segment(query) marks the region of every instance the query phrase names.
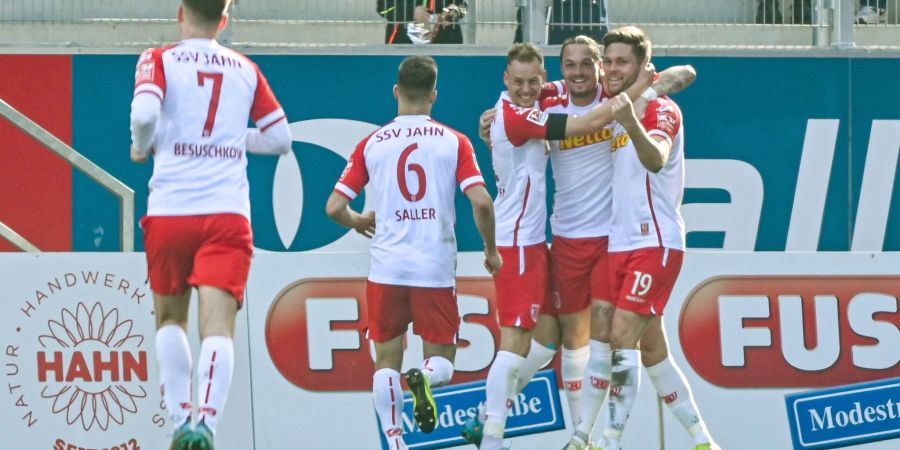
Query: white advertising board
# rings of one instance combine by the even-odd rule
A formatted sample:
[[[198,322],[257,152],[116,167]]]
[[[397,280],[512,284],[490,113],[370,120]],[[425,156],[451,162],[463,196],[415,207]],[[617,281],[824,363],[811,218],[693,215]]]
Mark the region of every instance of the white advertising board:
[[[792,448],[784,395],[815,388],[900,376],[900,314],[898,310],[900,253],[755,253],[689,252],[664,318],[672,355],[690,382],[695,399],[714,437],[727,450],[787,450]],[[18,450],[69,449],[121,450],[166,448],[171,432],[159,392],[153,348],[154,322],[143,254],[0,254],[4,301],[0,307],[1,366],[7,387],[0,399],[0,432],[17,437],[1,446]],[[380,449],[379,436],[370,393],[372,362],[369,344],[364,335],[366,254],[348,253],[259,253],[254,259],[245,307],[237,319],[235,379],[217,439],[219,450]],[[477,253],[459,255],[459,304],[463,320],[455,383],[484,378],[499,340],[492,322],[492,289]],[[660,418],[653,386],[644,375],[638,400],[623,439],[627,449],[691,449],[688,434],[664,407]],[[569,430],[513,438],[516,450],[545,450],[563,447]],[[421,343],[409,335],[405,369],[421,359]],[[854,446],[864,450],[895,449],[896,439]],[[199,345],[194,327],[189,334],[196,354]]]

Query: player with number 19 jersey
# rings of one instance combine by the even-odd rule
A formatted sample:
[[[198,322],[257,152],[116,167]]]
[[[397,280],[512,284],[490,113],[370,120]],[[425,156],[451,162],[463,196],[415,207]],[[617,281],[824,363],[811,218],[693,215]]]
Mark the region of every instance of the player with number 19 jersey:
[[[334,190],[352,200],[358,196],[368,183],[370,200],[374,205],[376,229],[371,245],[370,281],[381,284],[434,288],[455,287],[456,253],[455,222],[455,192],[457,185],[463,192],[475,186],[485,186],[471,143],[463,134],[424,115],[402,115],[359,142]]]
[[[172,46],[149,49],[142,54],[137,66],[135,96],[150,95],[158,97],[162,105],[161,115],[153,138],[154,168],[149,187],[147,216],[172,216],[226,213],[238,213],[250,219],[249,189],[246,171],[246,145],[248,116],[262,132],[286,118],[266,79],[254,63],[239,53],[222,46],[213,39],[192,38],[183,40]]]
[[[650,172],[640,161],[633,143],[623,127],[617,123],[613,143],[613,221],[609,241],[611,270],[611,288],[617,308],[628,310],[643,315],[658,315],[663,313],[681,269],[685,246],[684,222],[680,212],[684,186],[684,135],[681,110],[669,97],[660,97],[649,104],[641,122],[650,138],[661,138],[671,143],[668,159],[657,173]]]

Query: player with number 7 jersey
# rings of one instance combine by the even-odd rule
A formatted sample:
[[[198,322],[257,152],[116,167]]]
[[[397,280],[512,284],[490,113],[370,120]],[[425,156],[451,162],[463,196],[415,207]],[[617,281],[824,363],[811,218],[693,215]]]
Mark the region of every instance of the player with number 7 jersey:
[[[246,57],[219,44],[215,39],[227,23],[230,0],[182,0],[177,15],[182,40],[173,45],[145,50],[137,62],[130,121],[132,134],[131,160],[142,164],[153,154],[153,168],[146,216],[141,221],[157,330],[155,341],[161,388],[174,430],[170,450],[213,449],[217,423],[224,411],[234,366],[234,328],[236,313],[242,304],[253,251],[246,152],[281,155],[290,151],[292,141],[285,114],[268,83],[255,64]],[[191,293],[197,287],[201,346],[195,367],[186,333]],[[194,429],[191,385],[197,386],[198,420]],[[251,118],[259,128],[246,128]],[[197,383],[192,383],[193,366],[197,374]]]

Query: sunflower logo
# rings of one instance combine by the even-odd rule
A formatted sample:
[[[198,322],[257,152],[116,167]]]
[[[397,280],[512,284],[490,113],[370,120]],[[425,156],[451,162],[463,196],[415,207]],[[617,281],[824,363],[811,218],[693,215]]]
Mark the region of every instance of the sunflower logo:
[[[52,413],[64,415],[69,426],[79,422],[86,432],[95,427],[106,431],[112,422],[122,425],[129,414],[135,414],[138,410],[136,400],[147,397],[147,392],[139,383],[148,381],[147,354],[139,349],[145,337],[133,333],[133,321],[129,319],[121,320],[118,308],[105,309],[99,301],[90,306],[80,301],[72,311],[63,307],[58,320],[48,320],[48,333],[39,336],[38,341],[46,351],[38,352],[39,380],[45,383],[41,393],[42,397],[52,401]]]

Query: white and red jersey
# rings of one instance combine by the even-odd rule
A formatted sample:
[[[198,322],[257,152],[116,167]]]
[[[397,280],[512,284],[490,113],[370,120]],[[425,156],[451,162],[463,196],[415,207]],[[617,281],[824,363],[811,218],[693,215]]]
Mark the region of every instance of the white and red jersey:
[[[496,238],[497,246],[527,246],[546,241],[545,224],[547,216],[546,203],[546,173],[547,155],[544,141],[547,137],[549,113],[542,111],[538,101],[530,108],[520,107],[513,103],[505,90],[495,105],[497,112],[490,130],[493,165],[497,187],[497,196],[495,200]],[[553,98],[547,101],[551,104],[560,98]]]
[[[472,187],[484,184],[471,142],[463,134],[424,115],[401,115],[360,142],[351,156],[344,172],[335,187],[335,191],[353,200],[368,183],[376,219],[376,231],[372,240],[369,280],[383,284],[423,287],[455,287],[456,252],[455,223],[455,190],[457,185],[463,192]]]
[[[681,250],[685,249],[685,227],[680,211],[684,187],[684,163],[682,114],[677,104],[667,97],[661,97],[650,103],[642,120],[642,124],[651,137],[660,136],[672,143],[668,159],[658,173],[649,172],[639,160],[633,143],[621,125],[616,124],[613,142],[613,221],[609,242],[609,252],[627,251],[649,247],[663,247]]]
[[[555,185],[553,210],[550,220],[552,235],[570,238],[600,237],[609,235],[612,218],[612,146],[613,124],[598,131],[585,135],[568,137],[559,141],[550,141],[551,149],[550,158]],[[599,85],[597,95],[591,103],[585,106],[579,106],[573,103],[567,95],[559,95],[565,100],[545,109],[546,112],[582,116],[609,99]],[[562,80],[548,84],[553,87],[552,92],[562,94],[568,92]]]
[[[229,212],[250,217],[249,191],[246,170],[246,139],[248,120],[252,119],[261,131],[286,118],[266,79],[255,64],[243,55],[220,45],[214,39],[185,39],[172,46],[148,49],[141,55],[137,65],[134,95],[154,95],[161,101],[161,111],[153,140],[154,170],[149,184],[148,215],[194,215]]]

